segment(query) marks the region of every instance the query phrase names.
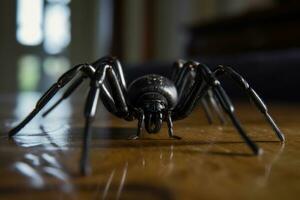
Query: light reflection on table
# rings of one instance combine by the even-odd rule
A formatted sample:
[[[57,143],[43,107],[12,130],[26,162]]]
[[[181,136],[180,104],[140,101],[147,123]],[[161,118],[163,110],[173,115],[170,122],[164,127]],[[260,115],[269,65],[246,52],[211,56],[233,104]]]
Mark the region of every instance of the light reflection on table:
[[[79,176],[78,163],[80,154],[83,128],[83,118],[77,102],[75,106],[70,102],[65,102],[43,121],[39,116],[17,136],[12,140],[8,140],[3,131],[0,141],[0,176],[4,178],[0,182],[0,198],[15,199],[30,194],[30,198],[40,199],[46,197],[50,199],[56,198],[79,199],[138,199],[142,197],[146,199],[197,199],[201,196],[205,199],[230,199],[234,198],[243,199],[281,199],[286,198],[290,199],[299,195],[300,175],[299,170],[300,164],[297,160],[300,155],[300,136],[298,130],[300,120],[296,117],[300,107],[273,107],[273,112],[287,138],[288,142],[284,145],[278,142],[268,126],[250,109],[244,106],[240,106],[240,116],[252,138],[264,149],[264,154],[258,157],[252,156],[250,151],[231,126],[207,125],[200,110],[195,111],[192,116],[185,120],[174,123],[176,133],[184,139],[180,141],[172,140],[167,137],[167,130],[165,126],[159,135],[148,135],[144,132],[142,139],[137,141],[130,141],[126,139],[136,131],[136,122],[127,122],[111,116],[100,106],[98,115],[93,126],[93,132],[91,148],[91,164],[93,168],[92,176],[84,177]],[[7,128],[31,111],[23,108],[22,104],[31,107],[28,102],[38,99],[34,95],[32,100],[24,96],[18,102],[16,114],[16,120],[8,119],[3,122]]]

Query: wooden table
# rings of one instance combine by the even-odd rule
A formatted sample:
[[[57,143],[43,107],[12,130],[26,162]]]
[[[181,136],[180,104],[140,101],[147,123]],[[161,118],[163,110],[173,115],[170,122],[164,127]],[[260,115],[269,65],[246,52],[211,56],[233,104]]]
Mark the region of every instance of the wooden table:
[[[260,114],[248,104],[240,104],[236,107],[241,120],[244,124],[250,135],[265,152],[260,156],[253,156],[247,147],[230,124],[222,127],[216,120],[215,125],[208,125],[201,109],[196,109],[190,118],[174,123],[176,134],[184,138],[180,141],[172,140],[167,137],[166,124],[159,135],[144,134],[142,139],[137,141],[126,140],[128,136],[136,132],[136,122],[129,123],[116,118],[109,114],[101,107],[97,118],[94,124],[91,151],[91,164],[93,168],[92,175],[85,177],[79,176],[78,163],[80,155],[83,124],[81,106],[76,105],[71,118],[69,114],[73,106],[67,103],[63,104],[45,120],[37,118],[16,137],[12,140],[7,139],[6,132],[16,120],[12,117],[13,111],[20,119],[30,110],[37,96],[27,95],[19,97],[16,105],[13,101],[1,103],[1,122],[0,157],[0,199],[150,199],[299,199],[300,191],[300,120],[299,116],[300,107],[296,105],[269,105],[271,112],[286,136],[287,141],[284,145],[279,142],[270,128],[264,121]]]

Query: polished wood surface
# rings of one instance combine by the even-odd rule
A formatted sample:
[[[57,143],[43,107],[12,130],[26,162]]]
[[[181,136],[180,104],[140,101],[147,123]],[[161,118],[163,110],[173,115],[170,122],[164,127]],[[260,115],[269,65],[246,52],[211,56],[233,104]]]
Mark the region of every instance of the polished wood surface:
[[[144,134],[142,139],[135,141],[127,140],[127,137],[135,133],[136,129],[136,122],[128,122],[115,118],[99,107],[98,116],[94,124],[91,151],[91,165],[93,170],[91,176],[83,177],[79,176],[78,163],[80,155],[83,124],[81,106],[68,105],[67,101],[45,119],[37,118],[12,140],[7,139],[6,132],[15,122],[23,117],[33,106],[36,96],[20,96],[16,103],[9,101],[1,103],[0,172],[0,199],[150,199],[298,199],[300,194],[300,120],[299,116],[300,106],[294,105],[269,105],[270,111],[285,134],[287,141],[284,145],[278,142],[275,135],[254,107],[247,104],[238,104],[236,108],[238,115],[252,138],[265,152],[260,156],[253,156],[245,144],[230,124],[221,127],[216,119],[214,125],[208,125],[201,109],[196,109],[189,118],[174,123],[175,133],[183,138],[179,141],[168,139],[166,125],[159,134],[155,135]],[[72,108],[76,108],[70,116]]]

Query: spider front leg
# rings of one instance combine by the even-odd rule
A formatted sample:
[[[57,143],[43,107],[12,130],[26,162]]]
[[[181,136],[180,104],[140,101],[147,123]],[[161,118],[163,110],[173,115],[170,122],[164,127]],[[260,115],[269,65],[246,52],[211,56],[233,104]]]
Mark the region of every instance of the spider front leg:
[[[142,128],[143,130],[145,116],[143,110],[141,109],[137,111],[138,119],[138,126],[136,135],[133,135],[128,138],[128,139],[133,140],[135,140],[139,138],[142,132]]]
[[[15,127],[9,131],[8,135],[11,137],[15,135],[28,123],[36,116],[39,112],[53,97],[57,92],[74,78],[76,74],[84,69],[87,73],[91,72],[91,73],[95,70],[90,66],[85,64],[79,64],[63,74],[58,80],[57,82],[52,85],[44,95],[40,98],[36,104],[36,105],[32,112],[28,114],[26,118],[22,121]],[[90,74],[86,74],[89,75],[91,75]]]
[[[181,137],[174,135],[173,126],[172,116],[170,110],[167,115],[167,121],[168,129],[168,133],[170,138],[179,139],[181,139]]]
[[[80,163],[80,170],[82,175],[86,175],[90,173],[91,169],[89,163],[89,149],[91,137],[91,126],[95,116],[96,112],[97,104],[100,97],[105,100],[110,102],[103,103],[106,106],[114,106],[107,109],[117,116],[126,119],[130,115],[123,91],[122,85],[124,85],[117,74],[113,67],[109,62],[103,62],[102,66],[98,67],[91,80],[90,86],[90,90],[86,101],[84,114],[85,118],[84,136],[83,140],[82,149],[82,153]],[[106,79],[111,91],[108,91],[104,84]],[[100,88],[107,90],[103,93],[101,97]]]
[[[99,85],[94,79],[91,83],[90,89],[88,95],[85,106],[84,114],[85,118],[84,137],[82,147],[82,154],[80,162],[80,170],[82,175],[86,175],[90,173],[91,169],[89,163],[89,149],[91,137],[91,125],[95,117],[97,106],[97,105],[99,98],[99,94],[100,90]]]

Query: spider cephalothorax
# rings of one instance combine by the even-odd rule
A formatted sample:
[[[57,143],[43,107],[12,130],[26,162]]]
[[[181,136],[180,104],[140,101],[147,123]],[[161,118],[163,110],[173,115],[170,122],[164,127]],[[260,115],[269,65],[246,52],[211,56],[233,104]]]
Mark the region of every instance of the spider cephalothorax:
[[[226,113],[242,138],[243,138],[255,155],[261,152],[259,147],[249,138],[235,115],[234,108],[230,100],[219,81],[216,77],[224,74],[229,76],[233,81],[237,82],[255,104],[271,126],[278,137],[281,141],[285,140],[283,135],[269,114],[267,108],[261,99],[245,80],[245,79],[230,67],[219,66],[212,72],[206,65],[192,61],[185,61],[181,60],[175,63],[173,69],[171,77],[167,78],[163,76],[152,74],[140,77],[135,80],[127,87],[122,68],[120,63],[115,57],[104,57],[90,64],[80,64],[75,66],[60,77],[40,99],[37,103],[35,109],[21,122],[9,132],[9,136],[11,137],[18,133],[51,99],[58,91],[73,79],[75,79],[66,90],[60,99],[42,115],[45,116],[50,112],[63,100],[73,93],[84,80],[90,79],[90,87],[85,106],[84,114],[85,118],[84,138],[80,165],[81,173],[86,174],[89,168],[88,161],[88,151],[90,139],[91,125],[95,115],[99,96],[107,110],[118,117],[122,118],[129,121],[136,119],[138,120],[138,126],[137,133],[130,139],[138,139],[144,126],[148,133],[158,133],[163,122],[167,121],[169,136],[176,139],[181,139],[173,134],[173,121],[186,118],[194,109],[201,102],[209,122],[211,122],[211,116],[208,110],[208,103],[209,101],[223,123],[225,120],[223,113]]]

